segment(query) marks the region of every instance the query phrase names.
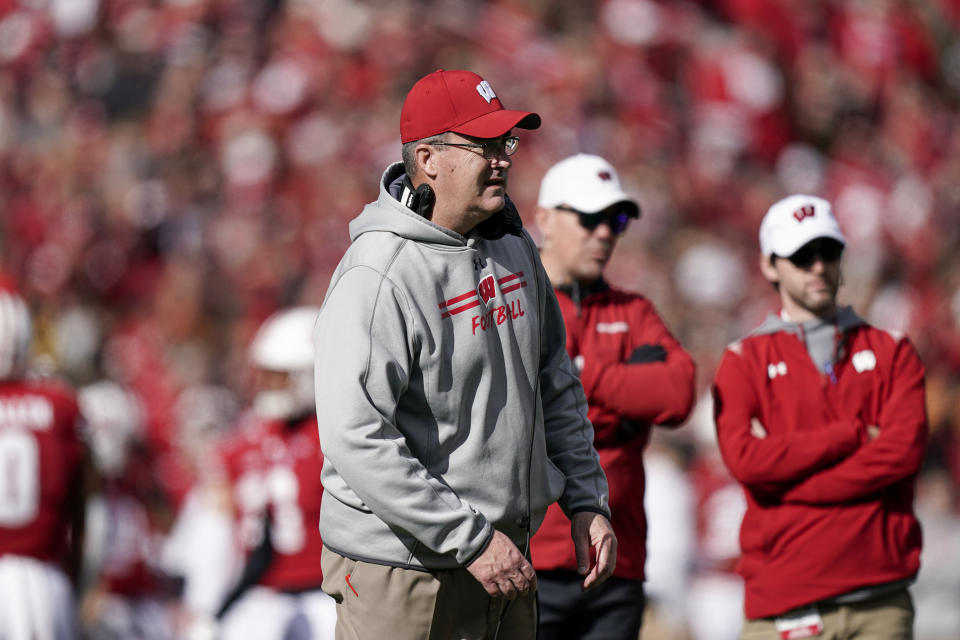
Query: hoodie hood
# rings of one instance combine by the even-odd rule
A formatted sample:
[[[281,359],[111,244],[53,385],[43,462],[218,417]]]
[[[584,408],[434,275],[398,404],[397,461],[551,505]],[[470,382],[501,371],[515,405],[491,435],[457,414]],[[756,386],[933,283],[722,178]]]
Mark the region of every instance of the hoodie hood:
[[[761,326],[754,330],[751,335],[759,335],[770,334],[785,331],[793,333],[802,339],[805,333],[808,333],[823,325],[832,325],[842,334],[855,327],[868,324],[856,314],[850,306],[839,307],[834,315],[824,318],[819,318],[804,322],[797,322],[786,320],[778,313],[770,313]]]
[[[380,181],[379,195],[377,200],[365,206],[359,215],[349,223],[350,240],[355,242],[363,233],[377,231],[386,231],[401,237],[419,242],[457,247],[466,247],[469,239],[456,232],[433,223],[400,203],[399,198],[405,173],[401,161],[390,165],[385,171]]]
[[[849,307],[841,307],[831,317],[817,318],[803,322],[786,321],[781,314],[771,314],[752,335],[769,334],[781,332],[793,333],[805,347],[812,361],[822,373],[832,374],[832,368],[842,357],[846,333],[853,328],[867,324]]]

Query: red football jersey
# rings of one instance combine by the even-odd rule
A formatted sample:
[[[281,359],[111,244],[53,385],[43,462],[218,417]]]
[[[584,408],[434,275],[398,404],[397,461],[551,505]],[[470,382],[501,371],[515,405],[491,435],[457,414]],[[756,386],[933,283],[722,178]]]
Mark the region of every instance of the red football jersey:
[[[67,389],[47,383],[0,381],[0,555],[17,554],[55,562],[64,560],[68,551],[70,518],[82,504],[82,462],[84,449],[79,437],[80,414],[73,393]]]
[[[322,546],[318,525],[323,488],[320,481],[323,458],[320,447],[316,417],[311,416],[293,425],[276,422],[266,422],[246,427],[237,440],[226,447],[224,461],[229,478],[241,544],[248,553],[262,542],[264,515],[269,513],[271,541],[274,553],[269,568],[258,584],[281,590],[295,590],[319,587],[322,577],[320,562]]]
[[[143,597],[157,594],[161,587],[157,572],[150,559],[158,557],[158,538],[151,524],[147,509],[138,498],[119,489],[111,489],[105,492],[104,498],[108,521],[108,529],[105,533],[103,564],[100,571],[100,578],[106,591],[126,597]]]

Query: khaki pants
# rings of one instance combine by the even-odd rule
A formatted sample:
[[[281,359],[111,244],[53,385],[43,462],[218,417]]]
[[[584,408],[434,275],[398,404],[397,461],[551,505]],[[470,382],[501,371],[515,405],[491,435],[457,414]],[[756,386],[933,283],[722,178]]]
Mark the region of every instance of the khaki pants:
[[[904,589],[893,593],[861,602],[842,604],[818,605],[824,629],[815,640],[912,640],[913,634],[914,610],[911,595]],[[780,635],[774,625],[773,617],[760,619],[746,620],[740,635],[740,640],[780,640]]]
[[[398,640],[532,640],[536,637],[537,620],[535,595],[520,596],[512,601],[491,598],[466,569],[427,572],[393,567],[348,559],[324,547],[322,558],[323,581],[322,589],[337,601],[336,640],[367,640],[375,638]]]

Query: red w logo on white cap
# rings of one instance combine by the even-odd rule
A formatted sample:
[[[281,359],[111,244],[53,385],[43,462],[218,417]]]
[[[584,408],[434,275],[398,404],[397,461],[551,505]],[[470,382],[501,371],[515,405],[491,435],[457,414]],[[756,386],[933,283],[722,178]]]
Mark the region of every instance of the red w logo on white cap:
[[[815,210],[813,205],[806,205],[793,212],[793,216],[798,222],[802,222],[805,218],[809,217],[813,217],[815,214]]]

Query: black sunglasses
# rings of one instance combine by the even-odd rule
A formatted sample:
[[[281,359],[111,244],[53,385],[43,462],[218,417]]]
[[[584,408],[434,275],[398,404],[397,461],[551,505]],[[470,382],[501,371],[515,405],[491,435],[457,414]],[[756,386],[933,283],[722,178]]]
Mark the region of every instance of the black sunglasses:
[[[786,258],[795,266],[802,269],[810,268],[818,257],[825,263],[831,263],[839,260],[844,249],[844,245],[834,240],[828,239],[811,241],[805,245],[791,255]]]
[[[589,213],[581,211],[565,205],[555,207],[557,209],[572,212],[578,215],[580,225],[591,232],[598,227],[601,223],[606,223],[614,235],[620,235],[625,231],[630,221],[631,216],[626,212],[621,209],[606,210],[598,213]]]

